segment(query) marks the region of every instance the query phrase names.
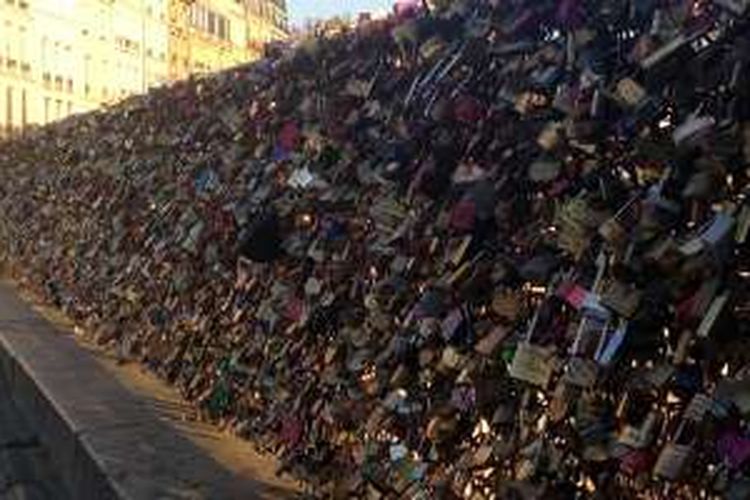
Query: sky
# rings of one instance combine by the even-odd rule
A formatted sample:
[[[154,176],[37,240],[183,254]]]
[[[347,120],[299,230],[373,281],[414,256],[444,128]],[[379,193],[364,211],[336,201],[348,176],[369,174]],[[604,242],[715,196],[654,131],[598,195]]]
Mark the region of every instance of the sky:
[[[324,19],[332,17],[336,15],[351,14],[357,15],[359,12],[372,11],[390,10],[395,0],[287,0],[287,7],[290,21],[292,25],[298,25],[308,18]]]

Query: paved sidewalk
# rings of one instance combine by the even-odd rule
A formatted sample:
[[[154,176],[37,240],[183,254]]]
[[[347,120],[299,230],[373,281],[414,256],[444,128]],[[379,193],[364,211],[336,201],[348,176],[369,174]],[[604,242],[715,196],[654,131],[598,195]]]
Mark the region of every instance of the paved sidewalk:
[[[299,491],[297,483],[276,476],[274,459],[255,453],[250,444],[222,433],[208,425],[183,419],[190,407],[162,382],[131,364],[121,368],[101,353],[88,350],[78,342],[69,328],[55,320],[45,312],[24,302],[10,282],[0,282],[0,375],[10,389],[15,405],[28,420],[25,435],[21,426],[8,435],[30,438],[17,440],[14,453],[25,458],[37,458],[38,448],[30,437],[29,428],[37,431],[73,500],[144,499],[225,500],[277,499],[294,497]],[[37,481],[21,467],[9,483],[11,489],[27,486],[29,491],[44,495],[44,481]],[[8,498],[44,498],[67,499],[54,489],[54,496],[18,496]],[[0,474],[4,471],[5,450],[0,455]],[[0,481],[0,500],[6,492]],[[0,402],[0,413],[7,407]]]
[[[37,434],[23,417],[11,399],[7,384],[0,378],[0,500],[66,500],[70,498],[57,471],[52,466],[47,451],[41,444]]]

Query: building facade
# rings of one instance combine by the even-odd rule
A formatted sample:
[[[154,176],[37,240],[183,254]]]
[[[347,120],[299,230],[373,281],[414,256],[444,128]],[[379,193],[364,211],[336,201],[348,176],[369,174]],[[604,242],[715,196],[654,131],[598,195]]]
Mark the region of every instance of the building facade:
[[[260,43],[287,36],[284,0],[0,0],[0,137],[16,134],[33,124],[44,124],[78,112],[87,111],[159,85],[197,73],[217,70],[254,59],[261,54]],[[271,6],[258,7],[259,2]]]
[[[261,57],[265,42],[287,38],[287,21],[285,0],[169,0],[169,75],[171,79],[181,79],[191,74],[215,71]]]
[[[232,66],[248,60],[246,25],[246,11],[243,3],[235,0],[172,0],[170,11],[170,78],[175,79],[184,78],[194,73],[204,73]]]
[[[286,38],[288,34],[288,24],[286,4],[286,0],[246,0],[247,12],[247,19],[249,36],[248,43],[250,50],[255,53],[262,53],[264,44],[276,40]]]

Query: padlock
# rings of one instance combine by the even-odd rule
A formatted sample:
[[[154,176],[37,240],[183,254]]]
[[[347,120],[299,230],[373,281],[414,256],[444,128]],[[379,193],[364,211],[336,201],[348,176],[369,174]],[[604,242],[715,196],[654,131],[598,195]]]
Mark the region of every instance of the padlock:
[[[517,347],[509,372],[513,377],[531,384],[546,387],[550,379],[555,368],[556,362],[553,350],[527,343],[520,343]]]
[[[611,308],[618,314],[626,318],[631,318],[637,310],[641,300],[642,294],[639,290],[634,287],[630,287],[620,282],[614,281],[610,281],[604,288],[601,298],[602,303],[606,306]]]
[[[675,480],[679,479],[694,457],[694,451],[693,447],[689,445],[679,444],[672,442],[668,442],[662,449],[658,457],[654,466],[654,474],[669,480]]]
[[[527,382],[531,384],[546,387],[556,367],[556,363],[555,350],[553,346],[547,347],[536,345],[531,342],[539,317],[541,307],[536,310],[534,317],[533,316],[524,339],[518,343],[511,363],[509,368],[509,372],[513,377]],[[552,291],[547,291],[548,297]]]
[[[564,376],[565,382],[573,386],[584,388],[592,388],[596,383],[598,371],[598,365],[592,360],[579,357],[571,357],[565,367]]]

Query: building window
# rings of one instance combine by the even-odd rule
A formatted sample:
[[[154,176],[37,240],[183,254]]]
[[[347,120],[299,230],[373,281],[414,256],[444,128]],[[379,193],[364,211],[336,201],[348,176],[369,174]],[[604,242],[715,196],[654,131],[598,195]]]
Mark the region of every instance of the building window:
[[[46,71],[47,69],[48,44],[48,40],[46,36],[42,38],[41,47],[41,61],[42,69]]]
[[[45,97],[44,100],[44,122],[45,124],[50,122],[50,103],[51,99],[49,97]]]
[[[62,118],[62,100],[58,99],[56,101],[56,119],[58,119]]]
[[[208,23],[206,31],[214,35],[217,31],[216,26],[216,15],[213,11],[209,11],[208,18]]]
[[[13,89],[10,85],[6,89],[6,127],[9,134],[12,132],[13,116]]]
[[[230,25],[229,20],[223,17],[219,18],[218,33],[218,37],[223,40],[230,40],[230,35],[229,37],[230,31],[229,27]]]
[[[67,103],[67,114],[70,115],[72,114],[72,103],[73,102],[69,101]]]
[[[229,19],[218,13],[201,5],[193,3],[190,9],[190,22],[193,27],[205,33],[216,37],[222,40],[228,40],[230,29]]]
[[[90,83],[90,79],[92,62],[92,57],[90,54],[86,54],[84,60],[84,91],[86,96],[88,96],[91,90]]]
[[[26,89],[22,89],[21,94],[21,127],[23,131],[27,125],[27,93]]]
[[[139,43],[135,41],[125,37],[119,36],[115,38],[115,42],[119,50],[125,52],[134,53],[139,51]]]

